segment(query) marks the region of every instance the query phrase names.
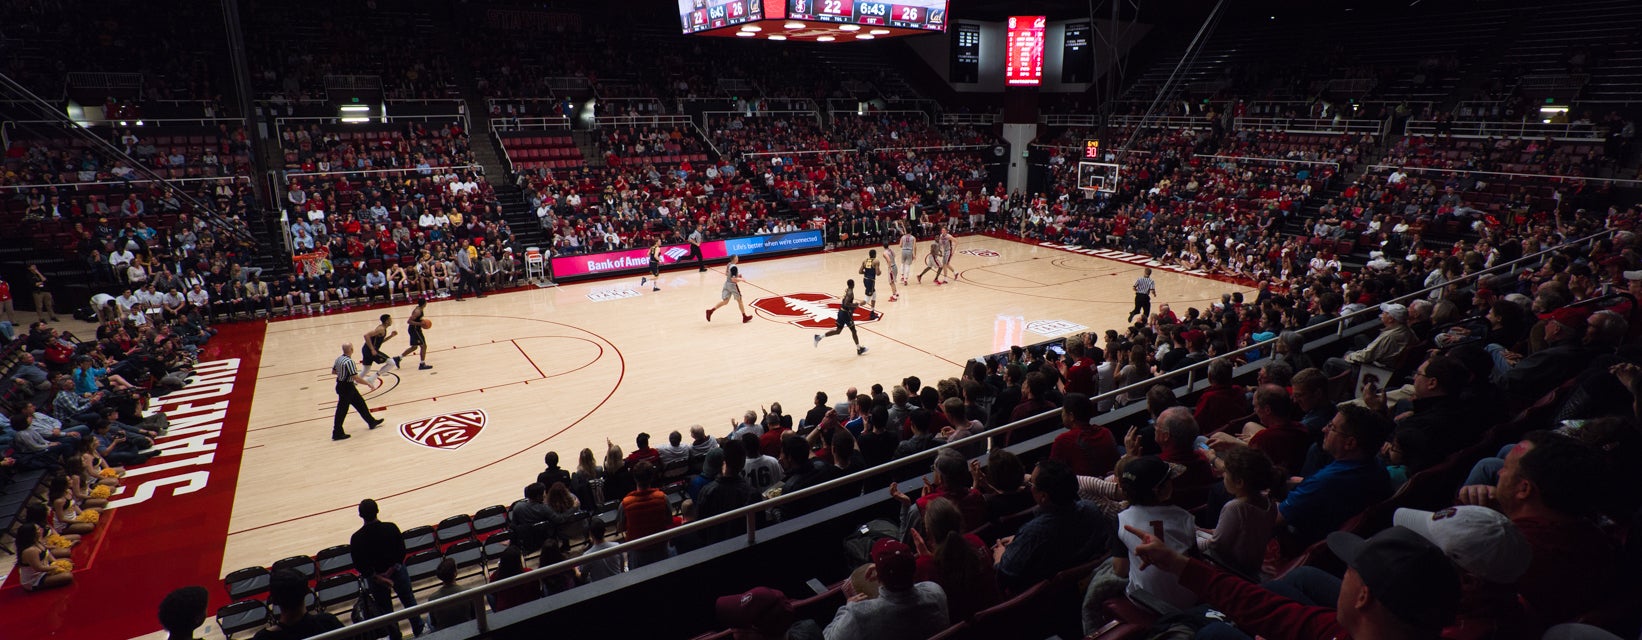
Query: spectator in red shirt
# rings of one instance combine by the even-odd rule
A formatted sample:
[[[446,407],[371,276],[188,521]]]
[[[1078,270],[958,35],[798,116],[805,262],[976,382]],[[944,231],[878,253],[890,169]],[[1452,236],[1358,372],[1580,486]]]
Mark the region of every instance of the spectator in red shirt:
[[[1114,436],[1106,427],[1091,422],[1095,412],[1095,405],[1086,394],[1078,393],[1067,393],[1062,413],[1062,422],[1067,431],[1056,437],[1050,450],[1049,457],[1067,464],[1077,475],[1084,476],[1103,477],[1112,470],[1119,456]]]
[[[1193,416],[1199,426],[1212,432],[1219,430],[1232,420],[1248,415],[1250,408],[1244,387],[1232,383],[1233,371],[1232,364],[1224,360],[1217,360],[1208,365],[1207,376],[1210,386],[1201,394]]]
[[[1146,530],[1126,528],[1142,541],[1133,551],[1146,566],[1155,566],[1180,576],[1180,584],[1196,593],[1204,602],[1236,621],[1241,629],[1269,640],[1364,639],[1405,639],[1436,638],[1459,607],[1460,579],[1457,570],[1442,550],[1418,534],[1404,527],[1391,527],[1366,540],[1345,532],[1335,532],[1328,537],[1329,549],[1348,564],[1335,607],[1304,605],[1217,569],[1202,560],[1188,559]]]
[[[639,462],[647,461],[654,465],[660,465],[660,451],[649,446],[650,434],[641,432],[636,438],[637,448],[625,457],[624,461],[626,468],[635,469]]]
[[[1611,540],[1591,519],[1596,509],[1593,501],[1603,489],[1620,490],[1616,487],[1605,487],[1601,478],[1604,462],[1601,455],[1592,447],[1572,438],[1546,431],[1531,432],[1508,453],[1494,486],[1478,485],[1463,488],[1458,498],[1461,503],[1495,507],[1511,519],[1532,546],[1532,562],[1516,586],[1523,599],[1548,623],[1567,621],[1586,611],[1601,607],[1612,591],[1615,580],[1614,569],[1618,560]]]
[[[669,529],[673,526],[672,511],[665,493],[656,487],[658,474],[656,467],[649,460],[641,460],[634,467],[634,476],[638,487],[622,499],[619,514],[622,521],[626,540],[633,540]],[[667,543],[662,543],[628,553],[628,567],[635,568],[667,558],[669,554]]]
[[[1297,408],[1286,389],[1274,384],[1263,384],[1256,390],[1254,405],[1256,421],[1242,426],[1240,433],[1218,432],[1211,434],[1209,442],[1212,449],[1218,451],[1237,446],[1250,446],[1265,453],[1274,463],[1291,472],[1299,470],[1303,466],[1306,454],[1312,442],[1312,438],[1304,426],[1295,419]]]

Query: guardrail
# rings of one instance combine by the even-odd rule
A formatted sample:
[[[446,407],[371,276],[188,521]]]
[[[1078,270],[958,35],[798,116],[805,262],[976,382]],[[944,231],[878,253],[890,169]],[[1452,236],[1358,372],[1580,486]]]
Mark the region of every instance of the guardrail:
[[[1409,120],[1404,126],[1404,134],[1427,136],[1445,135],[1457,138],[1496,138],[1503,137],[1544,139],[1548,138],[1559,141],[1601,143],[1605,141],[1609,129],[1591,124],[1565,123],[1549,123],[1526,121],[1451,121],[1447,122],[1416,120]]]
[[[943,450],[987,445],[992,439],[1029,424],[1035,424],[1061,412],[1059,408],[974,434],[907,457],[900,458],[799,491],[765,500],[718,515],[689,522],[673,528],[559,562],[445,597],[425,602],[315,636],[310,640],[340,640],[357,637],[366,632],[398,625],[402,620],[425,615],[433,611],[465,604],[474,610],[479,637],[492,631],[486,597],[511,588],[538,582],[552,575],[573,570],[578,566],[704,531],[721,524],[745,521],[748,546],[757,543],[759,515],[799,500],[810,498],[912,465],[927,464]],[[1551,253],[1567,247],[1586,245],[1617,232],[1609,229],[1438,285],[1422,289],[1397,298],[1390,302],[1407,302],[1459,283],[1473,282],[1543,259]],[[1303,335],[1321,335],[1329,331],[1341,336],[1350,327],[1378,316],[1378,306],[1371,306],[1327,322],[1295,330]],[[1212,363],[1266,348],[1276,342],[1275,338],[1238,349],[1197,364],[1167,372],[1172,377],[1184,374],[1188,391]],[[1158,384],[1160,379],[1156,377],[1094,396],[1096,403]],[[870,495],[887,495],[887,490],[879,490]]]

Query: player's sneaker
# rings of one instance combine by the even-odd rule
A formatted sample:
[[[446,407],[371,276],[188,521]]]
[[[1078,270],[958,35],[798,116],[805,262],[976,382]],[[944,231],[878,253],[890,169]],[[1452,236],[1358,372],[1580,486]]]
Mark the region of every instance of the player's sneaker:
[[[705,311],[706,320],[710,322],[714,309],[709,309]]]
[[[819,344],[823,337],[823,336],[819,334],[814,334],[813,339],[814,345],[818,347]]]
[[[857,356],[863,355],[867,352],[867,348],[863,346],[857,348]]]

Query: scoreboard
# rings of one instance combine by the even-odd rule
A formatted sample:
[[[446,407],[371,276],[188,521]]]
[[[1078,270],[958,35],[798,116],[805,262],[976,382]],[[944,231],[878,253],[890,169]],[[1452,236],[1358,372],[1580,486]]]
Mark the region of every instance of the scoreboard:
[[[1047,21],[1045,16],[1012,16],[1007,19],[1005,65],[1005,85],[1010,86],[1037,86],[1041,84],[1043,63],[1043,54]]]
[[[878,27],[893,27],[940,31],[945,31],[947,26],[947,0],[789,0],[788,19],[842,23]]]
[[[721,28],[764,19],[763,10],[763,0],[677,0],[683,32],[689,34],[705,30]]]

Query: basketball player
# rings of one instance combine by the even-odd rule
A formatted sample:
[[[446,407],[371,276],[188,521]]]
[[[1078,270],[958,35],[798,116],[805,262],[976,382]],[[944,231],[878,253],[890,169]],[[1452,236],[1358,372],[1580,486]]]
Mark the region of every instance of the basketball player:
[[[1129,313],[1127,322],[1132,323],[1135,315],[1141,315],[1143,324],[1148,322],[1151,311],[1150,298],[1155,294],[1156,286],[1151,277],[1152,273],[1152,268],[1146,268],[1142,277],[1137,278],[1133,286],[1135,293],[1135,305],[1133,310]]]
[[[863,261],[858,271],[863,277],[863,284],[865,299],[872,309],[872,316],[876,320],[876,291],[875,286],[879,268],[876,249],[870,249],[868,258]]]
[[[891,288],[892,294],[888,301],[893,302],[898,299],[898,293],[897,278],[901,276],[897,261],[890,248],[891,246],[887,241],[884,246],[886,259],[885,263],[887,267],[887,281]]]
[[[369,429],[374,429],[385,421],[374,418],[355,384],[368,384],[360,374],[356,364],[352,359],[353,347],[352,343],[343,343],[342,354],[333,362],[333,374],[337,377],[335,390],[338,398],[334,416],[332,440],[344,440],[350,437],[342,427],[348,408],[352,407],[367,423]]]
[[[902,233],[899,240],[901,249],[901,275],[902,273],[901,285],[908,285],[906,274],[910,273],[914,265],[916,238],[911,232],[909,227],[905,226],[903,222]]]
[[[417,304],[407,322],[407,329],[409,341],[409,347],[399,356],[402,358],[420,350],[418,370],[427,370],[433,367],[426,363],[427,343],[423,331],[426,327],[424,317],[427,300],[425,296],[418,299]]]
[[[856,346],[857,356],[862,355],[867,351],[866,347],[860,345],[858,335],[853,318],[853,312],[858,306],[855,301],[854,288],[855,283],[852,279],[847,281],[845,293],[835,321],[836,325],[834,329],[822,334],[815,334],[813,338],[814,343],[817,347],[823,338],[838,335],[847,327]]]
[[[396,331],[389,331],[392,324],[392,315],[384,313],[380,317],[379,325],[363,336],[361,351],[363,364],[363,376],[373,391],[380,383],[380,377],[396,369],[401,358],[397,357],[390,358],[382,350],[382,345],[388,340],[398,335]],[[372,366],[382,364],[382,370],[374,375],[371,371]]]
[[[641,277],[641,287],[650,281],[654,280],[653,291],[659,291],[659,275],[662,258],[661,249],[661,240],[658,235],[653,241],[648,252],[648,263],[650,272],[650,276],[646,277]]]
[[[730,299],[734,298],[742,315],[743,324],[749,322],[753,318],[746,311],[739,285],[744,279],[739,276],[739,268],[735,265],[738,256],[732,258],[724,285],[721,290],[721,301],[713,307],[706,310],[706,319],[710,322],[714,311],[727,305]]]

